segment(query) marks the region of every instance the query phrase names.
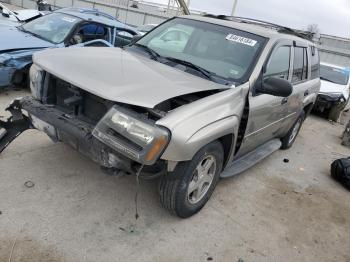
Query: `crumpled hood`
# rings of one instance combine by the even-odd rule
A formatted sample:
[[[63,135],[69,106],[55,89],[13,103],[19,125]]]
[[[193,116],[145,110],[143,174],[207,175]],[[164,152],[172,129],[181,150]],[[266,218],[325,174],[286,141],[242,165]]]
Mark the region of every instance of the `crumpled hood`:
[[[33,59],[34,63],[55,76],[91,93],[108,100],[152,108],[161,102],[170,98],[186,94],[209,90],[222,89],[227,89],[227,86],[221,85],[201,78],[171,67],[152,60],[132,52],[117,48],[88,47],[84,48],[72,48],[47,50],[40,52],[34,54]]]
[[[327,81],[323,80],[321,80],[320,94],[321,93],[343,93],[344,97],[347,99],[349,96],[349,89],[350,87],[345,85],[341,85]]]
[[[21,31],[15,27],[10,26],[0,25],[0,54],[8,50],[14,51],[15,50],[25,49],[38,48],[42,48],[51,47],[55,45],[51,43],[38,38],[27,33]]]
[[[25,21],[34,17],[40,16],[41,14],[38,10],[32,9],[25,9],[21,10],[18,10],[12,11],[20,21]]]

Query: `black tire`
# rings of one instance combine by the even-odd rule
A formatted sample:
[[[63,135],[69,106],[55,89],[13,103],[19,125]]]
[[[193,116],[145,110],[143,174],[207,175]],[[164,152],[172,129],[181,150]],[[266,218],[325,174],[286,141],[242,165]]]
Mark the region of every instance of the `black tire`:
[[[224,155],[223,148],[220,142],[215,141],[205,146],[197,152],[191,161],[182,162],[178,164],[174,171],[162,176],[160,180],[159,190],[160,192],[160,200],[163,207],[167,209],[172,213],[182,218],[186,218],[191,216],[200,211],[209,199],[213,192],[218,181],[223,167],[223,157]],[[195,179],[195,171],[198,166],[203,164],[209,158],[211,162],[215,158],[215,167],[211,166],[213,175],[212,182],[206,187],[206,191],[202,197],[198,199],[198,203],[192,203],[188,193],[190,182]],[[198,173],[197,178],[198,180]]]
[[[298,118],[295,122],[292,127],[284,137],[282,138],[281,139],[282,144],[281,149],[286,150],[284,149],[288,149],[292,146],[296,139],[303,123],[305,119],[305,113],[306,112],[302,111]],[[295,128],[299,128],[296,130],[296,134],[293,132]],[[295,126],[299,125],[298,126],[298,127]]]

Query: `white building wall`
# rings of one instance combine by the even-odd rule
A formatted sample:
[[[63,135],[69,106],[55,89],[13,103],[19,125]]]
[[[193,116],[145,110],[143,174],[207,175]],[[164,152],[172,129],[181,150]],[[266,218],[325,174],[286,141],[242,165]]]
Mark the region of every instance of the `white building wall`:
[[[344,67],[349,67],[350,69],[350,39],[331,36],[325,35],[321,35],[320,39],[317,40],[318,44],[318,47],[320,51],[320,57],[322,62],[333,64]]]

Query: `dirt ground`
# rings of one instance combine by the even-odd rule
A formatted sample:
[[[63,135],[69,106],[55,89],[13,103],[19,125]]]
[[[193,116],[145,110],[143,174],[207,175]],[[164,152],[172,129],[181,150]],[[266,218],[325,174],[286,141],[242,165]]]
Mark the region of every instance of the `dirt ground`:
[[[135,176],[109,176],[102,172],[98,166],[64,144],[54,144],[44,135],[36,131],[28,131],[17,139],[0,157],[0,261],[14,261],[18,262],[77,261],[219,261],[305,261],[350,262],[350,193],[330,178],[330,164],[334,159],[350,155],[350,148],[340,146],[340,136],[344,127],[312,115],[305,123],[293,148],[286,151],[277,151],[265,160],[239,176],[221,181],[207,205],[199,214],[184,220],[172,216],[159,205],[156,182],[141,181],[139,208],[140,218],[136,221],[134,198],[136,190]],[[24,95],[23,91],[0,92],[0,115],[4,116],[3,109],[13,98]],[[34,186],[29,188],[24,185],[28,181],[34,182]],[[290,159],[287,164],[283,159]]]

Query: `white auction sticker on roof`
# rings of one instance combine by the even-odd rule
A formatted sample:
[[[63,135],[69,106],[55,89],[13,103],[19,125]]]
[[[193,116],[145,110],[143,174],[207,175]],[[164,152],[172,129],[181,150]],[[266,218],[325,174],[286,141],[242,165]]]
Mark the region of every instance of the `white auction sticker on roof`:
[[[227,40],[243,44],[251,46],[255,46],[257,42],[258,41],[248,38],[247,38],[232,34],[228,34],[226,37]]]
[[[76,21],[76,19],[75,18],[67,17],[62,17],[62,20],[68,22],[72,23]]]

